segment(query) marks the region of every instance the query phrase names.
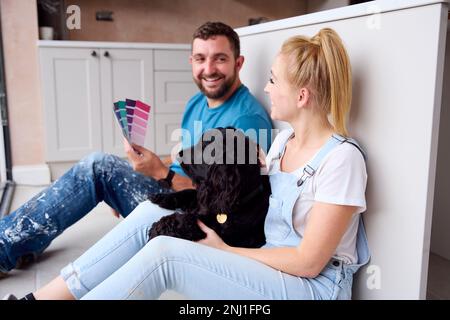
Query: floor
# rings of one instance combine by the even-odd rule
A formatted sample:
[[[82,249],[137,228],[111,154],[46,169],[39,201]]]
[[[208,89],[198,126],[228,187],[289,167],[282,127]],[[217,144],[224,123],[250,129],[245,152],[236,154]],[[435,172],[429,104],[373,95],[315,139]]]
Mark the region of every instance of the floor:
[[[59,274],[60,269],[69,262],[74,260],[117,224],[121,219],[116,218],[111,212],[110,208],[105,203],[100,203],[95,209],[81,220],[69,228],[53,241],[46,251],[41,255],[36,263],[31,264],[23,269],[11,271],[6,278],[0,279],[0,299],[8,293],[12,293],[18,296],[22,296],[37,289],[45,284]],[[42,187],[17,186],[15,190],[13,201],[11,205],[11,211],[14,210],[44,188]],[[159,298],[164,300],[171,299],[177,300],[184,298],[173,291],[168,291]]]
[[[441,257],[441,256],[431,253],[429,260],[428,285],[427,292],[427,299],[434,300],[450,300],[450,261]]]
[[[23,269],[12,271],[6,278],[0,279],[0,298],[9,293],[13,293],[20,296],[33,291],[46,283],[59,274],[60,269],[68,263],[76,258],[116,225],[120,220],[113,216],[108,206],[101,202],[92,212],[68,229],[53,242],[36,263],[30,265]],[[434,254],[430,254],[428,281],[427,299],[439,300],[443,299],[447,300],[450,299],[450,261]],[[37,187],[18,186],[15,191],[11,210],[15,209],[42,189]],[[160,299],[183,299],[183,297],[175,292],[169,291],[161,295]]]

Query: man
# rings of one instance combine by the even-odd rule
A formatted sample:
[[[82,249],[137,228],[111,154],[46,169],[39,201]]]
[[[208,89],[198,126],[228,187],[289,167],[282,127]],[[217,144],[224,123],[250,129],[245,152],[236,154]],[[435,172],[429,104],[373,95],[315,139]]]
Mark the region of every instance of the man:
[[[176,191],[193,187],[192,182],[183,172],[178,162],[175,161],[169,166],[151,151],[136,145],[131,146],[126,143],[125,147],[127,155],[132,165],[116,156],[100,153],[94,153],[83,159],[49,187],[37,195],[14,212],[0,220],[0,272],[6,272],[14,268],[25,257],[33,257],[42,252],[54,238],[93,209],[99,202],[104,201],[125,218],[140,202],[147,199],[149,194]],[[194,144],[203,132],[210,128],[232,126],[246,131],[262,129],[269,133],[268,137],[270,141],[271,122],[264,109],[240,81],[239,73],[245,59],[240,54],[239,37],[232,28],[222,23],[212,23],[208,22],[197,29],[193,36],[191,62],[194,80],[201,92],[192,97],[187,104],[182,121],[183,136],[181,144],[185,147]],[[268,146],[265,141],[261,144]]]

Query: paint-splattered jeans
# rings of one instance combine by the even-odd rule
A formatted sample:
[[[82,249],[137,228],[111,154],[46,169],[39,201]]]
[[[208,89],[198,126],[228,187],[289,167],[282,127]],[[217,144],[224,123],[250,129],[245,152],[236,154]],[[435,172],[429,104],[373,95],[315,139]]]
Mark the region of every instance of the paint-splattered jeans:
[[[116,156],[100,153],[93,153],[80,161],[59,179],[46,189],[38,194],[14,212],[0,220],[0,271],[6,272],[14,268],[19,258],[29,254],[39,254],[60,234],[66,229],[89,213],[99,202],[104,201],[125,217],[141,202],[147,199],[149,194],[157,192],[170,192],[170,190],[161,188],[155,180],[134,171],[128,162]]]

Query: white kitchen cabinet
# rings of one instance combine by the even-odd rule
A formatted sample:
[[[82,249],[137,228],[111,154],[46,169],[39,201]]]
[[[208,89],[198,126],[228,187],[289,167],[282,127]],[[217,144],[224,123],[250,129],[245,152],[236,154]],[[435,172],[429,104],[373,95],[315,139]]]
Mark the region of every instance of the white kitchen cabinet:
[[[193,84],[191,68],[189,64],[184,62],[188,59],[186,52],[180,51],[159,50],[155,52],[155,73],[155,105],[158,106],[155,110],[155,126],[157,137],[155,140],[155,153],[160,154],[169,155],[173,153],[178,144],[181,131],[179,130],[182,117],[182,113],[185,107],[188,97],[192,97],[199,89]]]
[[[100,71],[102,101],[101,105],[102,113],[102,125],[103,151],[123,156],[123,138],[113,111],[113,103],[119,100],[124,100],[128,98],[135,100],[140,100],[154,107],[153,72],[153,50],[123,49],[101,49],[100,59],[101,73]],[[151,108],[147,129],[146,147],[154,151],[154,108]]]
[[[77,161],[91,152],[98,151],[124,156],[122,141],[122,136],[113,113],[113,102],[127,98],[138,99],[151,105],[145,146],[162,156],[167,155],[177,142],[170,139],[177,136],[171,133],[180,127],[183,110],[187,100],[198,91],[192,79],[189,62],[190,47],[186,45],[82,42],[74,41],[39,41],[44,114],[45,122],[46,162]]]
[[[191,71],[155,71],[155,103],[158,107],[156,110],[157,113],[179,113],[183,112],[186,102],[187,102],[186,97],[192,97],[198,90],[197,86],[193,86],[192,73]]]
[[[78,159],[91,152],[102,149],[102,143],[100,83],[99,75],[100,71],[99,59],[92,55],[93,49],[76,48],[72,49],[60,48],[41,48],[41,62],[42,70],[41,75],[44,100],[44,110],[46,149],[46,161],[68,161]]]
[[[181,134],[180,125],[182,118],[182,114],[178,113],[167,114],[165,113],[157,113],[155,116],[155,128],[158,135],[158,139],[156,141],[155,152],[158,154],[167,155],[171,155],[174,151],[177,145],[177,141],[181,141]]]

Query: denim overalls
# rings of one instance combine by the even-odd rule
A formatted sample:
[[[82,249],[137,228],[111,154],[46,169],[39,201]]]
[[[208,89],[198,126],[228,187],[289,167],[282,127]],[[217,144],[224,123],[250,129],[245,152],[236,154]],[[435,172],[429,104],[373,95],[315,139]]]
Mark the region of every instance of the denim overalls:
[[[283,154],[288,140],[293,134],[293,130],[289,129],[280,133],[282,136],[279,150],[274,153],[275,157],[267,159],[267,166],[272,192],[270,199],[269,209],[266,217],[265,224],[266,245],[263,247],[275,247],[286,246],[291,247],[298,246],[302,239],[294,229],[293,224],[293,208],[299,196],[301,202],[301,194],[309,178],[313,176],[324,158],[333,148],[343,143],[350,143],[354,145],[362,152],[362,150],[353,139],[345,138],[336,134],[333,135],[306,166],[300,179],[294,174],[280,171],[280,160]],[[356,245],[358,260],[357,264],[346,264],[337,259],[332,258],[329,264],[335,267],[342,267],[345,273],[353,274],[363,265],[369,262],[370,256],[365,230],[361,216],[360,217]]]

